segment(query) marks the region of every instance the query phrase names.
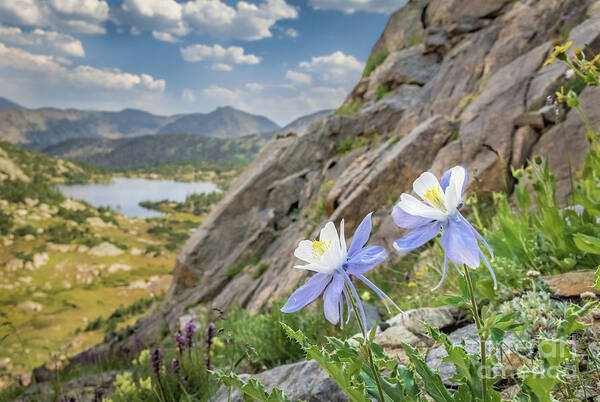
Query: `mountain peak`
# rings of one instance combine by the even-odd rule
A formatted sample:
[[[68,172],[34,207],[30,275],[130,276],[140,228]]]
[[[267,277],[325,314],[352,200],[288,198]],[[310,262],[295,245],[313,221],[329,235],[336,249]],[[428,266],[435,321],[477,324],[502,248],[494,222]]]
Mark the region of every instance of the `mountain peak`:
[[[19,109],[24,109],[24,107],[6,98],[2,97],[0,97],[0,110]]]

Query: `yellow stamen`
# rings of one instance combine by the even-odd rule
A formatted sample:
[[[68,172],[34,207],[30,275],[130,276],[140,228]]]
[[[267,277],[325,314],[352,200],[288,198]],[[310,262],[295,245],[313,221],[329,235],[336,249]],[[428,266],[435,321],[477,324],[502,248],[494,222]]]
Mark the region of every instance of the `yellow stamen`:
[[[431,187],[431,188],[427,190],[423,196],[423,200],[427,201],[432,206],[445,212],[446,210],[444,199],[444,195],[440,186]]]
[[[312,247],[313,255],[316,257],[320,257],[329,249],[331,245],[331,241],[324,242],[320,241],[315,241],[312,243]]]

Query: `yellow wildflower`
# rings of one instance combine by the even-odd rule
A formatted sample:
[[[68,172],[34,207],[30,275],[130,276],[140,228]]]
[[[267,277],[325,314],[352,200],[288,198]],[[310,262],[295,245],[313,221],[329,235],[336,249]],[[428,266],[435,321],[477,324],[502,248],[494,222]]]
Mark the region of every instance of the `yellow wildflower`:
[[[562,55],[564,55],[569,48],[570,48],[573,43],[574,42],[570,41],[563,45],[557,45],[548,59],[544,64],[544,66],[551,64],[553,62]]]

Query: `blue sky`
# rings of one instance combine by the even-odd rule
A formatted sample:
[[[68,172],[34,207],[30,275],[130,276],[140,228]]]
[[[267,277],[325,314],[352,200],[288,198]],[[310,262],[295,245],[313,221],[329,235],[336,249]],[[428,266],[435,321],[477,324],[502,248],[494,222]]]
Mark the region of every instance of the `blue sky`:
[[[66,108],[117,110],[133,107],[160,114],[207,112],[220,105],[230,105],[254,113],[263,114],[283,125],[295,118],[320,109],[337,107],[359,78],[371,48],[383,29],[390,14],[407,0],[65,0],[0,0],[0,95],[30,107],[52,106]]]

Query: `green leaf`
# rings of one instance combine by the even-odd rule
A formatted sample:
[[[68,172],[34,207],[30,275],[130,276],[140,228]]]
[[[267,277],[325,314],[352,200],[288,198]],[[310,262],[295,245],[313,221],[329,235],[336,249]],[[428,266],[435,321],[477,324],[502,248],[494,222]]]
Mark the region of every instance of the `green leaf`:
[[[221,370],[215,370],[211,372],[216,376],[218,380],[228,387],[234,387],[240,389],[244,395],[244,400],[251,401],[257,400],[263,402],[291,402],[290,398],[286,395],[280,389],[276,388],[270,393],[265,389],[264,385],[257,380],[252,378],[247,381],[247,382],[242,379],[235,373],[226,373]]]
[[[564,319],[560,323],[557,330],[557,334],[560,339],[566,339],[570,335],[580,329],[585,329],[585,325],[577,321],[581,318],[589,311],[599,303],[596,302],[590,302],[583,306],[583,307],[573,304],[570,305],[566,313]]]
[[[310,343],[301,330],[295,331],[284,323],[280,323],[287,334],[290,338],[296,340],[305,352],[307,360],[316,360],[320,365],[347,395],[351,401],[369,402],[364,383],[355,378],[358,373],[358,368],[362,366],[358,353],[355,353],[352,361],[348,358],[352,356],[351,349],[349,345],[338,340],[330,340],[330,344],[341,347],[340,357],[336,354],[331,354],[324,349]]]
[[[437,402],[446,401],[453,401],[453,397],[446,388],[441,378],[438,373],[433,371],[425,362],[419,353],[417,349],[403,342],[401,345],[418,373],[421,377],[423,379],[425,391]]]
[[[600,254],[600,238],[583,234],[584,233],[577,233],[573,235],[573,239],[577,248],[584,252],[595,254]]]

